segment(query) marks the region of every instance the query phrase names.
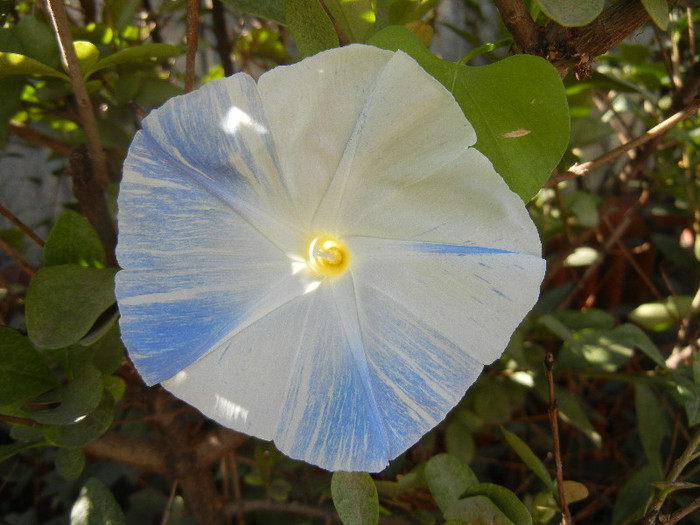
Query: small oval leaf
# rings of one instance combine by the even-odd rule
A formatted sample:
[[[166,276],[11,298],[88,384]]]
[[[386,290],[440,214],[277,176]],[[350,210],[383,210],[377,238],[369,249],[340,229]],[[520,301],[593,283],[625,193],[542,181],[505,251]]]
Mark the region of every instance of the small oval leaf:
[[[358,472],[345,472],[339,471],[333,473],[331,484],[331,491],[334,504],[340,518],[344,525],[374,525],[378,523],[379,515],[379,507],[377,490],[373,480],[368,473]]]

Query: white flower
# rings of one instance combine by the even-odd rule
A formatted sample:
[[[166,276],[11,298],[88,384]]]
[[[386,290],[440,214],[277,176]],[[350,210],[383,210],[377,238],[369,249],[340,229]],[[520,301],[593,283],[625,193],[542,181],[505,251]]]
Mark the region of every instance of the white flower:
[[[513,194],[485,157],[473,147],[477,136],[450,93],[406,55],[359,44],[318,54],[295,65],[275,68],[256,81],[243,73],[209,83],[191,94],[174,98],[146,118],[128,153],[119,200],[119,272],[116,283],[123,338],[132,360],[147,384],[158,383],[221,424],[275,443],[283,453],[330,470],[379,471],[443,419],[483,369],[501,354],[515,328],[537,299],[544,268],[538,234],[520,198]]]

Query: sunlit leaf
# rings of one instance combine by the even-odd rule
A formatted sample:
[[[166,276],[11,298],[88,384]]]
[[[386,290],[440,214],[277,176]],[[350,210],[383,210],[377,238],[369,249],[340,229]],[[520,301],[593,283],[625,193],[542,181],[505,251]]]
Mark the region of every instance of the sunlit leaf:
[[[652,20],[662,31],[666,30],[670,21],[668,3],[664,0],[640,0],[649,14]]]
[[[15,75],[34,75],[54,77],[69,81],[69,77],[63,73],[34,59],[21,54],[13,53],[0,52],[0,77]]]
[[[414,34],[404,27],[391,26],[374,35],[367,43],[391,50],[401,49],[417,60],[424,69],[450,90],[476,131],[478,140],[475,146],[486,155],[513,191],[527,202],[541,188],[561,158],[568,144],[570,121],[565,92],[559,75],[551,65],[541,58],[528,55],[516,55],[486,66],[470,67],[442,60],[431,53]]]
[[[339,46],[339,41],[332,22],[318,0],[285,0],[285,17],[291,34],[294,39],[297,49],[302,57],[310,56],[327,49]]]
[[[144,60],[155,59],[161,60],[181,54],[183,52],[181,48],[167,44],[159,43],[145,43],[140,45],[123,49],[118,51],[99,60],[91,67],[83,72],[86,77],[99,70],[116,65],[135,62],[139,62]]]
[[[95,525],[99,524],[118,525],[126,525],[126,519],[122,510],[108,487],[101,481],[95,478],[90,477],[80,491],[78,497],[71,508],[70,517],[70,525]]]

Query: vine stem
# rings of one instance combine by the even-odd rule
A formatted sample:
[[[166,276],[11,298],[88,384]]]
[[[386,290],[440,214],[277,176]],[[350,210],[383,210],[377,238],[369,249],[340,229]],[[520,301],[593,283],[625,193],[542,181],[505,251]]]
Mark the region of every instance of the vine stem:
[[[192,92],[194,86],[195,68],[195,61],[198,42],[198,18],[199,0],[187,0],[187,42],[186,59],[185,82],[185,93]]]
[[[63,64],[69,76],[76,102],[79,116],[85,136],[86,144],[92,167],[93,175],[103,189],[108,185],[109,179],[105,154],[101,144],[96,121],[92,105],[73,44],[70,27],[63,0],[46,0],[49,14],[54,27]]]
[[[554,388],[552,371],[554,363],[554,356],[550,351],[545,358],[545,365],[550,405],[549,404],[548,413],[553,439],[553,450],[555,462],[557,485],[560,509],[562,516],[562,525],[572,525],[572,520],[570,511],[566,502],[566,497],[563,482],[563,470],[561,456],[558,426],[558,406],[557,401],[554,396]]]

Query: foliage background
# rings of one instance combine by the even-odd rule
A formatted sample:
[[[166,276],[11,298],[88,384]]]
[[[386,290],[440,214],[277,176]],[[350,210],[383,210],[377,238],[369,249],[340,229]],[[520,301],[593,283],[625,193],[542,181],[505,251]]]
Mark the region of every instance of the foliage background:
[[[341,517],[345,523],[658,523],[699,522],[700,365],[696,311],[699,307],[698,98],[700,75],[695,27],[700,16],[693,1],[437,0],[213,0],[206,2],[171,0],[56,1],[0,0],[0,199],[0,399],[0,514],[5,523],[332,523]],[[542,237],[549,268],[540,301],[516,333],[503,358],[490,367],[440,426],[378,476],[331,474],[283,457],[269,444],[220,428],[157,388],[146,389],[126,358],[117,331],[112,279],[115,269],[115,203],[122,160],[141,118],[168,98],[214,78],[244,70],[254,75],[329,47],[365,40],[384,47],[404,49],[451,89],[469,117],[468,98],[486,84],[517,109],[533,91],[548,100],[544,109],[524,117],[529,128],[549,139],[502,158],[479,133],[479,143],[509,183],[527,201]],[[56,33],[75,51],[78,65],[63,66]],[[441,61],[424,50],[436,30],[442,53],[458,64]],[[493,111],[499,105],[486,97],[478,106]],[[455,39],[470,53],[453,56]]]

